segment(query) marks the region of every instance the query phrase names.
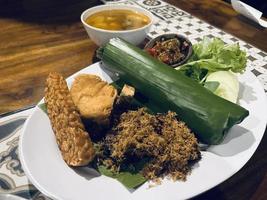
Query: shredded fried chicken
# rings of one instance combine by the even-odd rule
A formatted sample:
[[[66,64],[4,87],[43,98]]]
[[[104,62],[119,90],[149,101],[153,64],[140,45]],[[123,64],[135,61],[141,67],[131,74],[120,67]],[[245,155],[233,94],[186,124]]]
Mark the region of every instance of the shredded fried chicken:
[[[187,175],[190,171],[191,163],[200,159],[200,152],[196,138],[189,128],[182,122],[176,119],[176,115],[173,111],[166,114],[162,114],[152,115],[146,112],[145,108],[141,108],[136,111],[129,111],[122,114],[105,139],[102,145],[102,148],[108,155],[102,159],[103,164],[115,171],[119,171],[122,166],[127,162],[131,162],[137,159],[149,159],[142,172],[145,177],[155,181],[160,177],[168,176],[175,180],[185,180]]]

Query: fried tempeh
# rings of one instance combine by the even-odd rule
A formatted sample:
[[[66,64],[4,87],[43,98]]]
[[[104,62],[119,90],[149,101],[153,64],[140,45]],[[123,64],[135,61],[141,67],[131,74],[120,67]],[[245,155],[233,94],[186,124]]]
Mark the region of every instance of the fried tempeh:
[[[49,74],[46,82],[45,97],[45,102],[47,106],[47,110],[48,114],[53,130],[55,134],[57,143],[61,151],[63,158],[68,165],[73,166],[82,166],[88,164],[94,157],[95,152],[94,151],[93,144],[81,121],[79,114],[74,104],[67,86],[67,84],[63,77],[59,74],[54,72]]]

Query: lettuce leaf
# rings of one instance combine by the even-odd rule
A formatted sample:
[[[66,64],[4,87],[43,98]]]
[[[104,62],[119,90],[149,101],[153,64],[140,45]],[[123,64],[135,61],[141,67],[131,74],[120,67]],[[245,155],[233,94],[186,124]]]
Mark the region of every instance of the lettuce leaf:
[[[194,65],[196,66],[190,65],[187,66],[179,69],[179,71],[185,75],[185,76],[189,77],[194,80],[200,83],[201,83],[203,79],[204,80],[208,73],[208,70],[203,68],[198,67],[200,66]]]
[[[239,73],[243,73],[245,70],[247,60],[246,57],[246,53],[240,49],[239,44],[225,44],[220,38],[215,38],[211,39],[205,36],[202,41],[194,45],[193,46],[193,54],[186,64],[176,68],[186,75],[187,72],[193,70],[198,72],[202,69],[206,69],[210,72],[231,70],[232,72]]]

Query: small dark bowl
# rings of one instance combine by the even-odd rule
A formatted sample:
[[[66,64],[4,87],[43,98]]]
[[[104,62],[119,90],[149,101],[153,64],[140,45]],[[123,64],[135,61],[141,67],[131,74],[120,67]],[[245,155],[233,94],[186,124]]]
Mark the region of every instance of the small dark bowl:
[[[184,59],[183,59],[178,62],[173,64],[169,64],[169,66],[176,67],[177,67],[183,64],[189,59],[192,54],[193,51],[192,44],[189,39],[182,35],[178,34],[164,34],[150,40],[145,46],[144,48],[145,50],[150,48],[154,47],[157,41],[167,41],[165,40],[176,38],[182,43],[185,41],[189,44],[188,45],[182,52],[183,52],[185,56]]]

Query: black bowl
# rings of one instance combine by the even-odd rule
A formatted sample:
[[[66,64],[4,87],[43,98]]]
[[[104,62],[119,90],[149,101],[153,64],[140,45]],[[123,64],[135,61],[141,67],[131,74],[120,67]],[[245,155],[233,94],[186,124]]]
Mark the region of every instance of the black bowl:
[[[181,52],[186,56],[183,59],[178,62],[173,64],[168,64],[173,67],[177,67],[183,64],[189,59],[192,54],[193,51],[192,44],[189,39],[182,35],[178,34],[164,34],[150,40],[145,46],[144,49],[148,49],[153,48],[156,44],[156,42],[165,41],[170,39],[177,38],[181,43],[185,42],[189,45]]]

